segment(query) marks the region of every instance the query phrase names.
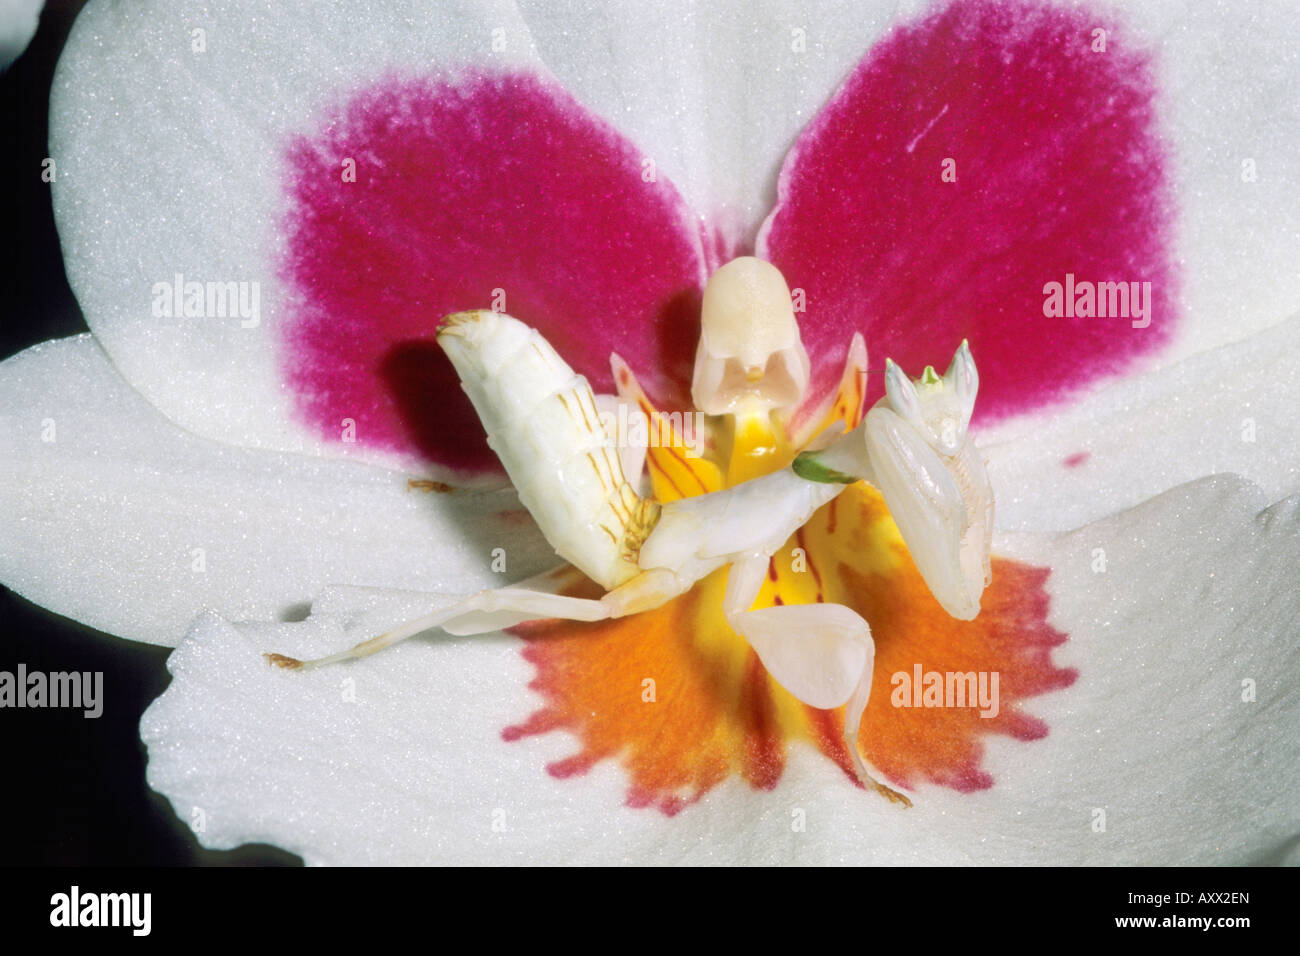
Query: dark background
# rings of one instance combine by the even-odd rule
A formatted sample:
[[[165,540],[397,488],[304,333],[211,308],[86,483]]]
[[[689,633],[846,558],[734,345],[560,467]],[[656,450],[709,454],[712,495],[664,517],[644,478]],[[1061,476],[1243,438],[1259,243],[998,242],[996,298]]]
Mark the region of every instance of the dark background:
[[[146,751],[137,734],[140,715],[171,681],[164,665],[170,649],[120,640],[44,610],[0,585],[0,670],[15,671],[20,661],[31,671],[103,671],[105,708],[99,719],[85,719],[80,710],[0,710],[0,760],[3,764],[0,816],[6,823],[0,845],[0,864],[37,865],[254,865],[299,863],[298,857],[269,846],[251,846],[228,852],[202,850],[166,800],[150,790],[145,781]],[[0,76],[4,145],[0,153],[0,221],[6,246],[0,273],[0,360],[45,340],[88,331],[66,278],[51,208],[50,186],[40,180],[41,162],[47,154],[49,92],[58,56],[84,0],[48,0],[37,33],[27,51]]]

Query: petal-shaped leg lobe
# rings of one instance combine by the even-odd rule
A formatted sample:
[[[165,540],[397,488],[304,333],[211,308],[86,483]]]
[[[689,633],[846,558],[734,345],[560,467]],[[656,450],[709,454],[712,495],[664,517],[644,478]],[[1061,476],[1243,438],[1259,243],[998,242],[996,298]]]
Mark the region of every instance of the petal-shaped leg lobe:
[[[727,623],[753,647],[771,677],[800,701],[821,710],[843,706],[861,684],[865,671],[867,692],[870,687],[870,669],[873,652],[869,629],[861,617],[840,604],[801,604],[749,609],[761,588],[771,559],[765,554],[738,562],[730,568],[725,603]]]

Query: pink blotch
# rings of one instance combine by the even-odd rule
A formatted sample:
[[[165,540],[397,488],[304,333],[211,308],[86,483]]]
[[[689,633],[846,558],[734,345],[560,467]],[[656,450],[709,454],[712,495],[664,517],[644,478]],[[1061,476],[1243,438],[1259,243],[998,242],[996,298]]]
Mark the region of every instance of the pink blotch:
[[[1092,379],[1119,373],[1168,340],[1175,326],[1176,277],[1172,262],[1168,150],[1157,132],[1153,71],[1147,55],[1131,48],[1111,18],[1054,6],[974,1],[952,3],[918,23],[900,26],[875,47],[797,142],[780,175],[777,206],[757,246],[808,299],[802,326],[819,393],[834,388],[852,331],[864,331],[874,368],[890,356],[915,377],[929,363],[942,371],[962,339],[969,338],[982,378],[976,418],[992,420],[1058,400]],[[1151,281],[1154,306],[1150,327],[1135,330],[1129,318],[1045,318],[1044,284],[1064,281],[1067,271],[1084,281]],[[1106,53],[1091,52],[1092,31],[1101,22],[1108,28]],[[883,378],[870,377],[868,402],[883,394]],[[942,182],[943,162],[955,160],[956,182]]]
[[[1062,465],[1067,468],[1075,468],[1080,466],[1086,462],[1090,457],[1090,452],[1086,451],[1081,451],[1072,454],[1066,457],[1062,461]]]
[[[665,408],[686,409],[704,270],[701,228],[669,182],[643,180],[643,155],[559,88],[532,75],[471,75],[455,80],[385,81],[356,95],[317,136],[296,138],[288,149],[289,240],[285,271],[293,296],[283,339],[282,365],[303,419],[325,436],[338,436],[342,418],[356,420],[356,442],[392,451],[413,452],[462,476],[500,469],[477,419],[435,337],[435,324],[448,312],[496,306],[542,331],[565,359],[599,390],[612,391],[609,352],[618,351],[633,365],[643,385]],[[343,160],[355,160],[355,182],[343,181]]]

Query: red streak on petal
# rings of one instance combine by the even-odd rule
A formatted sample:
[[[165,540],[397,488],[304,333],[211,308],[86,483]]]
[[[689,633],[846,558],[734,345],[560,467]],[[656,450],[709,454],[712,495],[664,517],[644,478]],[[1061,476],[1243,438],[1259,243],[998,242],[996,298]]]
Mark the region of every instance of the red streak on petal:
[[[1086,451],[1081,451],[1071,454],[1062,460],[1062,465],[1067,468],[1075,468],[1085,463],[1090,457],[1090,452]]]
[[[783,736],[777,722],[768,674],[757,654],[750,653],[743,684],[740,705],[742,723],[745,727],[743,776],[756,788],[768,790],[776,787],[784,768],[784,751]]]
[[[810,735],[813,743],[835,762],[852,782],[863,788],[858,779],[844,739],[844,723],[842,710],[822,710],[806,706]]]

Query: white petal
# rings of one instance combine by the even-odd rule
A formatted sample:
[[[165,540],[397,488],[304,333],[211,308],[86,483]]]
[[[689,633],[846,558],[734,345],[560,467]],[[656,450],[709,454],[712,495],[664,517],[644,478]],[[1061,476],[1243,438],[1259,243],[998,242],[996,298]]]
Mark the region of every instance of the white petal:
[[[1292,4],[1257,4],[1244,11],[1229,4],[1188,3],[1183,0],[1159,0],[1125,5],[1121,15],[1156,56],[1166,128],[1175,152],[1175,194],[1179,205],[1178,244],[1186,327],[1159,361],[1162,365],[1219,345],[1240,340],[1295,313],[1300,301],[1300,157],[1295,148],[1300,128],[1300,8]],[[1253,162],[1255,181],[1244,181],[1245,161]]]
[[[142,719],[142,736],[151,749],[150,786],[166,794],[185,821],[201,809],[206,827],[200,838],[212,847],[231,847],[253,839],[275,842],[303,855],[308,863],[428,863],[477,858],[522,861],[540,857],[558,860],[562,845],[575,861],[584,859],[581,833],[601,824],[569,804],[573,794],[539,769],[568,745],[554,737],[507,747],[500,739],[501,728],[527,714],[521,707],[530,675],[513,639],[490,637],[409,641],[368,659],[366,664],[298,673],[270,668],[257,651],[270,648],[305,655],[346,645],[363,631],[344,631],[341,617],[312,618],[297,625],[234,627],[210,615],[200,620],[168,665],[183,689],[155,703]],[[616,808],[622,801],[617,774],[608,769],[583,782],[584,796],[599,794],[598,804]],[[648,840],[657,820],[627,821]],[[384,618],[390,624],[419,609],[413,604]],[[205,693],[221,698],[205,711],[196,697]],[[216,781],[235,767],[241,779]],[[208,738],[200,753],[193,748],[200,736]]]
[[[1135,505],[1163,491],[1203,475],[1232,472],[1258,483],[1271,501],[1300,490],[1300,434],[1294,418],[1300,403],[1300,319],[1299,315],[1244,342],[1190,358],[1171,367],[1128,378],[1031,425],[1022,421],[979,433],[978,439],[996,495],[998,528],[1021,530],[1066,530]]]
[[[0,581],[43,606],[113,634],[154,643],[175,645],[201,607],[234,617],[272,618],[302,613],[302,607],[331,582],[430,590],[468,591],[507,583],[491,570],[493,547],[505,548],[510,581],[556,563],[552,553],[511,492],[444,495],[408,490],[406,475],[350,462],[239,448],[197,438],[167,420],[119,377],[89,335],[44,343],[0,364]]]
[[[815,0],[793,6],[783,0],[716,0],[706,3],[676,2],[665,6],[628,0],[553,3],[546,0],[525,0],[520,5],[542,61],[583,103],[600,113],[642,146],[701,214],[732,232],[752,236],[775,201],[776,173],[799,131],[818,113],[855,64],[895,19],[922,8],[921,2],[856,4],[850,13],[840,0]]]
[[[200,434],[240,444],[377,460],[392,459],[364,445],[326,441],[298,424],[276,363],[285,286],[278,275],[285,204],[283,150],[291,133],[306,133],[367,81],[394,75],[423,75],[481,60],[500,67],[535,63],[524,27],[509,2],[330,4],[299,0],[271,5],[255,0],[212,3],[203,11],[162,1],[90,4],[78,18],[60,61],[51,96],[51,154],[60,164],[53,201],[70,283],[92,330],[128,380],[170,417]],[[174,319],[154,318],[152,288],[179,275],[191,281],[259,283],[257,326],[238,318]],[[494,29],[507,49],[493,53]]]
[[[36,31],[44,0],[0,0],[0,70],[4,69],[23,53]]]
[[[532,675],[511,638],[419,639],[354,665],[304,674],[272,670],[258,654],[268,648],[302,655],[335,647],[419,609],[419,597],[338,593],[321,602],[321,615],[297,624],[233,626],[211,616],[200,619],[170,661],[175,680],[142,720],[151,785],[169,797],[182,820],[204,819],[200,842],[214,848],[266,840],[302,854],[309,863],[655,863],[898,863],[1125,864],[1293,862],[1300,822],[1294,741],[1300,732],[1299,651],[1293,636],[1300,605],[1293,572],[1300,555],[1300,501],[1291,499],[1261,513],[1260,490],[1232,478],[1211,478],[1183,487],[1139,508],[1069,535],[1005,538],[999,549],[1052,568],[1053,624],[1071,635],[1054,660],[1080,669],[1075,685],[1028,701],[1028,710],[1048,721],[1050,736],[1032,743],[991,738],[985,757],[996,786],[969,796],[925,785],[907,812],[847,785],[841,770],[820,754],[797,747],[777,789],[762,793],[733,778],[672,818],[623,806],[626,778],[610,760],[583,777],[557,781],[543,770],[545,762],[573,753],[573,739],[561,732],[504,744],[500,729],[526,718],[538,700],[525,686]],[[791,808],[805,810],[806,830],[791,830]],[[1107,571],[1094,573],[1095,548],[1106,550]],[[1244,702],[1242,681],[1255,680],[1258,699]],[[1106,830],[1095,832],[1096,809],[1106,810]]]

